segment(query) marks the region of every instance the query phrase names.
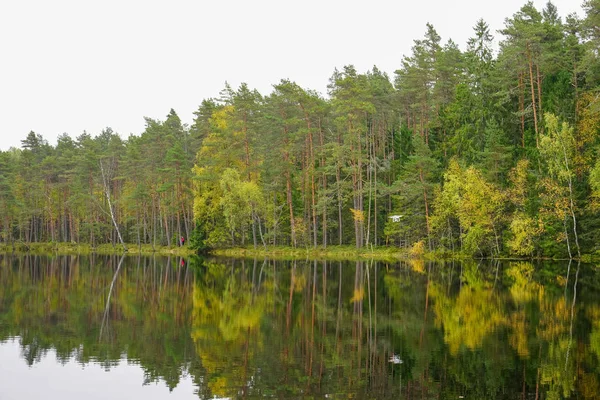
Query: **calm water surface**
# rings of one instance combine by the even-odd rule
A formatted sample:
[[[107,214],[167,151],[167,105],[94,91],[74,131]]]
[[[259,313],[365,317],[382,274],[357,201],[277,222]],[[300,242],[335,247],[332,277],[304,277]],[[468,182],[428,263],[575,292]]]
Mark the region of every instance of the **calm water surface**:
[[[379,399],[600,399],[600,274],[595,266],[560,263],[533,264],[524,262],[407,263],[292,261],[143,257],[60,256],[56,257],[0,255],[0,399],[214,399],[300,398]]]

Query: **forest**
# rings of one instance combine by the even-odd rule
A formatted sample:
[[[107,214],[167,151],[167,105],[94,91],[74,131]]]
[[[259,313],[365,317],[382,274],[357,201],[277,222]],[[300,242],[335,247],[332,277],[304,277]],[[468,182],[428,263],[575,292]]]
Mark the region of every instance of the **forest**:
[[[502,29],[494,33],[484,20],[477,21],[463,51],[450,39],[444,41],[430,23],[391,77],[376,67],[361,73],[351,65],[332,71],[326,96],[283,79],[266,96],[242,83],[237,89],[226,84],[219,98],[203,99],[188,127],[172,109],[164,120],[146,119],[145,131],[125,139],[108,127],[98,134],[61,135],[55,146],[33,130],[22,141],[22,148],[0,152],[0,244],[50,242],[176,246],[183,235],[197,249],[242,246],[325,247],[343,245],[365,248],[391,246],[406,248],[416,253],[435,251],[491,257],[501,256],[578,258],[596,252],[600,237],[600,163],[597,156],[600,142],[600,0],[585,0],[582,15],[562,16],[550,1],[540,11],[530,1],[506,20]]]

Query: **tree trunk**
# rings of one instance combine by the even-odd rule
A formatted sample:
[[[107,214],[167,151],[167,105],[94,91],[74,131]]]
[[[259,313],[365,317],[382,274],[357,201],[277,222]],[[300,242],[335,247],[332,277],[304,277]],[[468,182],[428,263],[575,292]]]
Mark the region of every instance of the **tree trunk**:
[[[536,64],[536,73],[537,81],[538,101],[539,115],[543,117],[542,100],[542,82],[540,74],[539,65],[540,64]],[[543,123],[540,128],[540,130],[543,134]]]
[[[520,127],[521,129],[521,142],[522,148],[525,148],[525,126],[524,128],[525,123],[524,98],[524,91],[523,74],[521,71],[519,74],[519,111],[521,118],[521,123]]]
[[[527,52],[529,71],[530,83],[531,93],[532,105],[534,124],[534,128],[536,140],[536,148],[539,148],[539,134],[538,127],[537,112],[535,94],[535,90],[533,74],[533,62],[530,49],[529,42],[527,45]]]
[[[327,222],[327,201],[322,202],[323,206],[322,215],[322,239],[323,247],[326,248],[327,246],[327,236],[328,238],[327,229],[328,229]],[[322,192],[326,197],[327,189],[327,177],[324,171],[322,174]],[[319,140],[320,148],[322,149],[324,144],[323,133],[321,126],[321,121],[319,118]],[[325,158],[321,155],[320,167],[325,167]]]
[[[578,257],[578,259],[581,259],[580,245],[579,244],[577,229],[577,222],[575,214],[574,199],[573,189],[572,184],[572,180],[568,164],[568,160],[566,150],[563,145],[563,153],[564,155],[566,168],[569,175],[568,183],[569,191],[569,208],[573,223],[573,230],[574,236]]]
[[[367,180],[368,178],[368,188],[369,192],[368,197],[367,227],[365,244],[369,247],[370,239],[371,215],[372,193],[372,182],[373,172],[372,172],[374,161],[374,142],[372,124],[371,125],[369,131],[370,134],[367,141],[368,153],[369,156],[368,161]]]
[[[357,205],[357,209],[363,217],[359,218],[357,226],[357,247],[361,249],[364,245],[364,216],[363,193],[362,166],[362,151],[361,136],[360,131],[357,131],[357,169],[355,170],[356,174],[356,182],[357,192],[355,193],[355,197]]]
[[[252,217],[252,228],[253,242],[253,246],[255,250],[257,248],[257,244],[256,225],[256,221],[254,208],[252,208],[252,213],[251,211]]]
[[[124,251],[127,251],[127,247],[125,243],[122,238],[119,227],[116,221],[114,212],[111,200],[110,192],[110,188],[109,181],[111,177],[111,171],[105,171],[105,168],[101,160],[99,161],[100,165],[101,173],[103,182],[104,190],[110,213],[111,218],[119,239],[122,245],[123,245]]]
[[[423,190],[425,209],[426,224],[428,241],[429,250],[431,250],[430,231],[429,211],[429,207],[426,188],[422,169],[419,169],[419,178],[423,186]]]
[[[287,170],[285,174],[286,178],[286,190],[287,200],[290,216],[291,239],[292,243],[292,247],[296,247],[297,242],[296,241],[295,222],[294,218],[294,214],[292,200],[292,192],[290,172]]]
[[[341,163],[339,159],[336,162],[336,183],[338,206],[338,225],[339,245],[342,245],[343,239],[342,211],[343,203],[342,199],[341,186]],[[338,147],[342,145],[341,141],[341,137],[338,133]]]
[[[249,142],[247,130],[247,114],[248,113],[244,112],[243,119],[243,129],[242,127],[244,138],[245,156],[245,160],[246,168],[248,175],[248,179],[249,183],[251,181],[250,162]]]
[[[376,247],[378,244],[378,216],[377,201],[378,197],[377,188],[377,160],[375,160],[374,169],[374,189],[375,193],[374,200],[374,234],[373,241]]]
[[[338,163],[336,170],[336,184],[337,188],[338,210],[338,235],[339,245],[342,245],[343,236],[342,213],[342,204],[341,185],[340,168]]]
[[[574,91],[575,111],[575,115],[574,119],[576,124],[578,122],[579,114],[579,95],[577,77],[577,64],[573,62],[573,81]]]

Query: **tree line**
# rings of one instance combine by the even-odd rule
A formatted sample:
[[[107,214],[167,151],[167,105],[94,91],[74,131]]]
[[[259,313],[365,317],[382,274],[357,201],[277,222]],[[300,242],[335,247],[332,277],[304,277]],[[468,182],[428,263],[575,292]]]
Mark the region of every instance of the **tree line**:
[[[74,139],[64,133],[53,147],[36,132],[30,132],[20,148],[0,153],[0,229],[2,242],[39,241],[175,245],[182,235],[198,247],[286,245],[296,247],[353,245],[358,248],[384,245],[467,252],[474,255],[575,256],[594,251],[599,234],[600,164],[596,162],[600,124],[600,29],[600,0],[589,0],[583,3],[584,17],[572,14],[563,19],[551,2],[539,11],[530,1],[508,19],[500,31],[498,51],[494,51],[494,35],[485,21],[478,20],[463,52],[451,39],[444,43],[432,24],[427,24],[424,36],[417,40],[393,77],[375,67],[363,74],[350,65],[334,71],[329,81],[327,98],[286,79],[274,85],[271,94],[264,95],[242,83],[237,89],[226,85],[220,97],[202,100],[191,126],[184,125],[173,109],[163,121],[147,118],[144,132],[123,139],[109,128],[94,136],[84,133]]]

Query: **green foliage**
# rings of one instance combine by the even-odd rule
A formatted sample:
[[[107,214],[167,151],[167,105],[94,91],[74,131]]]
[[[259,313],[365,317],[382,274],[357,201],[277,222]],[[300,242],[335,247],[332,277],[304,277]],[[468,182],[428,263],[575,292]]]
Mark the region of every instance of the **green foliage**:
[[[526,215],[516,214],[513,218],[510,224],[510,232],[512,235],[512,239],[508,240],[507,244],[513,254],[524,256],[531,256],[535,249],[536,240],[541,231],[536,221]]]
[[[29,132],[22,141],[22,148],[0,153],[0,242],[5,245],[38,242],[56,242],[116,245],[119,231],[125,242],[143,246],[175,246],[183,235],[193,247],[260,246],[320,247],[353,245],[358,248],[384,245],[409,247],[424,239],[429,250],[461,252],[479,255],[564,256],[596,251],[599,227],[600,167],[596,166],[600,130],[598,2],[590,0],[583,3],[584,15],[562,17],[552,2],[539,9],[529,1],[507,19],[499,33],[499,52],[495,54],[491,29],[485,21],[477,20],[464,51],[454,41],[441,37],[432,24],[426,24],[423,36],[415,40],[392,77],[376,67],[363,73],[351,64],[335,70],[330,78],[327,98],[286,79],[275,84],[271,93],[264,95],[243,83],[236,88],[226,84],[218,99],[202,99],[189,128],[172,108],[163,121],[147,118],[144,131],[124,139],[108,127],[94,135],[84,132],[75,139],[63,133],[53,147],[37,132]],[[102,180],[101,165],[110,171],[107,181]],[[391,215],[403,215],[401,222],[392,222]]]
[[[434,225],[438,230],[443,230],[448,220],[453,218],[457,220],[459,224],[463,247],[469,253],[481,255],[501,252],[499,237],[505,221],[504,211],[506,207],[504,193],[496,186],[486,181],[479,170],[473,167],[462,169],[457,162],[453,160],[444,178],[442,189],[435,204]]]
[[[190,237],[188,246],[192,249],[196,250],[199,253],[203,253],[207,251],[209,247],[206,242],[206,233],[199,224],[192,232]]]

